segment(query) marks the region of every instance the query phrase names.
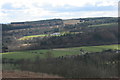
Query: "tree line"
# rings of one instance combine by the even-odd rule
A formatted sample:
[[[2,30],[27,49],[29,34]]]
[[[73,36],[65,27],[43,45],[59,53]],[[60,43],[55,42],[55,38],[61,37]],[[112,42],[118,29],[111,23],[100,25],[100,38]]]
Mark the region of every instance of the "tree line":
[[[20,60],[8,59],[4,58],[3,61],[3,67],[4,65],[4,64],[8,64],[8,63],[17,67],[15,69],[31,71],[36,72],[45,73],[62,76],[66,78],[116,78],[120,77],[120,68],[119,70],[120,64],[120,53],[117,53],[115,49],[115,51],[110,50],[106,50],[102,52],[91,53],[87,53],[82,55],[78,55],[67,57],[63,56],[55,58],[53,58],[41,59],[38,55],[34,60],[28,59],[18,59]]]

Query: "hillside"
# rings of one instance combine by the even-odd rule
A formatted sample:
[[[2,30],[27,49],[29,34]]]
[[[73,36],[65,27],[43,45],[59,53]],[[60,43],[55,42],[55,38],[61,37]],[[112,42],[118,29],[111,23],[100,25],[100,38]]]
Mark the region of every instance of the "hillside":
[[[48,57],[45,59],[43,59],[38,56],[36,56],[35,60],[29,59],[24,59],[26,58],[20,59],[10,59],[4,58],[3,61],[4,59],[3,67],[3,71],[8,70],[9,70],[6,75],[2,74],[6,77],[9,77],[15,75],[14,77],[18,76],[21,77],[41,77],[40,74],[36,74],[39,73],[46,73],[42,75],[45,77],[46,74],[50,74],[48,75],[51,79],[51,77],[55,77],[54,75],[60,75],[56,77],[59,78],[57,77],[62,76],[66,78],[118,78],[120,76],[119,73],[119,62],[120,52],[115,50],[105,50],[101,52],[96,52],[88,53],[80,55],[63,56],[55,58],[51,57],[49,56],[51,55],[46,55],[50,57]],[[10,70],[21,70],[20,72],[16,72],[16,75],[13,71],[10,76],[9,73]],[[37,55],[40,53],[34,53]],[[28,72],[24,72],[26,71],[30,71],[30,73]],[[36,73],[31,73],[31,72],[35,72]],[[37,76],[32,76],[32,75],[36,75]],[[49,76],[52,75],[54,76]],[[21,74],[18,74],[19,73]]]
[[[119,68],[120,62],[119,56],[120,58],[120,45],[119,41],[120,39],[120,35],[118,31],[118,18],[112,17],[98,17],[94,18],[88,18],[66,19],[68,20],[59,19],[41,20],[37,21],[17,22],[13,22],[9,24],[2,24],[3,29],[2,34],[2,54],[2,63],[3,77],[9,77],[7,78],[16,77],[20,77],[26,78],[26,77],[53,78],[63,78],[61,77],[68,78],[116,78],[120,77],[120,72]]]
[[[91,45],[95,46],[93,45],[113,44],[117,44],[118,42],[118,27],[117,18],[107,17],[103,17],[99,18],[82,18],[65,20],[59,19],[44,20],[38,21],[20,22],[13,22],[10,24],[3,24],[3,53],[8,47],[8,51],[20,50],[39,49],[55,48],[70,47],[77,47]],[[20,45],[30,45],[28,46],[24,47]],[[49,48],[48,46],[49,44]]]

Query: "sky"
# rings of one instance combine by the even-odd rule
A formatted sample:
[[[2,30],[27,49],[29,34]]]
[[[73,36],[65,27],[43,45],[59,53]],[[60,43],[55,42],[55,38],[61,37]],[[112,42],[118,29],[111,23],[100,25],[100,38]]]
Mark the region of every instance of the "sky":
[[[78,18],[95,17],[117,17],[118,15],[118,1],[120,0],[0,0],[0,23],[20,22],[25,21],[34,21],[38,20],[55,19],[65,19]]]

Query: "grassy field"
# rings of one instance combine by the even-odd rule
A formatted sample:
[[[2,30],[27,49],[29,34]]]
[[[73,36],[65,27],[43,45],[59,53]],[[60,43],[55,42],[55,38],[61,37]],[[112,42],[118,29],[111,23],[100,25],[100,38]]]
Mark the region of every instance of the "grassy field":
[[[43,34],[37,35],[25,36],[18,39],[19,40],[27,40],[37,37],[43,37],[56,36],[61,36],[67,34],[77,34],[81,32],[59,32],[61,33],[57,35],[51,34]]]
[[[12,59],[10,58],[15,59],[33,59],[37,56],[39,56],[41,58],[46,58],[46,53],[48,52],[52,53],[53,57],[56,57],[68,55],[72,55],[81,54],[80,48],[81,49],[82,49],[88,52],[98,52],[109,49],[116,49],[120,49],[119,46],[120,48],[120,45],[104,45],[100,46],[90,46],[80,47],[66,48],[51,49],[37,50],[32,50],[26,51],[14,52],[2,53],[2,57],[5,58],[7,58]]]
[[[60,35],[56,35],[44,34],[36,35],[26,36],[22,37],[19,39],[17,40],[27,40],[37,37],[42,37],[55,36],[60,36],[64,35],[64,33],[60,33]]]
[[[37,37],[44,37],[49,35],[45,34],[40,34],[42,35],[37,35],[25,36],[18,39],[19,40],[26,40],[31,39]]]
[[[116,23],[109,23],[105,24],[93,25],[87,26],[90,27],[106,27],[115,26],[119,25]]]
[[[120,45],[102,45],[100,46],[91,46],[79,47],[72,48],[70,49],[78,50],[82,49],[89,52],[100,52],[104,50],[113,49],[114,50],[115,49],[119,50],[117,49],[120,49]]]
[[[6,58],[19,59],[33,59],[37,56],[40,56],[40,58],[46,58],[46,53],[49,52],[53,54],[53,57],[63,56],[68,55],[74,55],[72,54],[76,55],[74,54],[80,54],[76,51],[72,51],[64,50],[30,50],[32,51],[27,51],[15,52],[3,53],[3,56],[1,57]]]

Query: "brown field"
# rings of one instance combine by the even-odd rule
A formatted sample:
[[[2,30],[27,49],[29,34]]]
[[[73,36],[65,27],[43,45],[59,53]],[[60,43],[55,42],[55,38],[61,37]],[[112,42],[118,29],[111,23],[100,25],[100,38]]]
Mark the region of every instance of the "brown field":
[[[37,73],[26,71],[3,71],[2,74],[2,78],[64,78],[56,75],[51,75],[44,73]]]

